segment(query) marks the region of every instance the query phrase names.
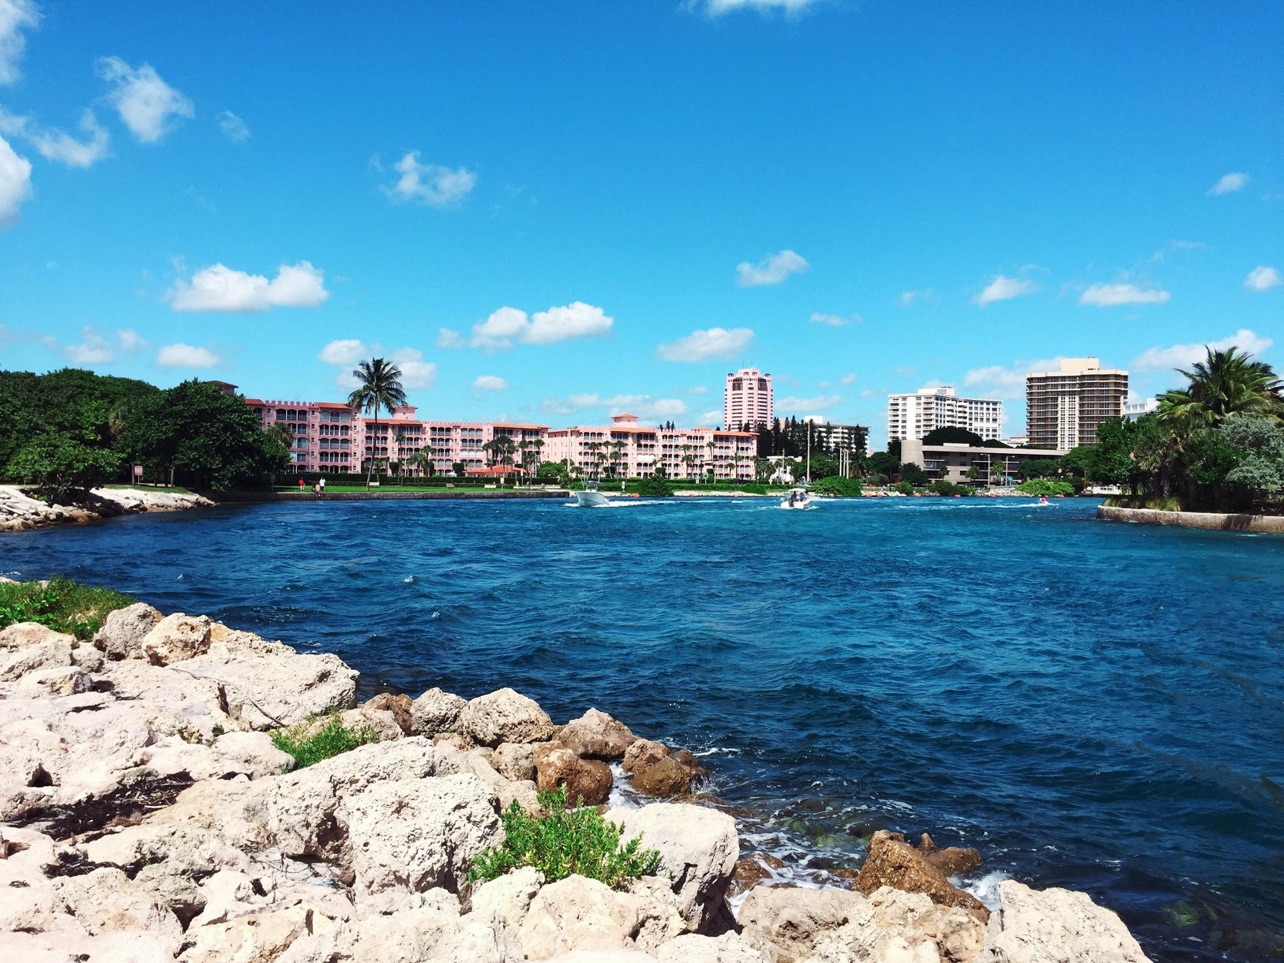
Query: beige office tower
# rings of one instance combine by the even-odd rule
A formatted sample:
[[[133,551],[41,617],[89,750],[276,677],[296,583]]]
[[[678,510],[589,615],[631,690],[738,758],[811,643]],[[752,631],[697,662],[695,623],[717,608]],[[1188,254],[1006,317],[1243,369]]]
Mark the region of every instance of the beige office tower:
[[[1122,370],[1102,369],[1098,358],[1062,358],[1059,371],[1027,374],[1027,436],[1030,447],[1067,451],[1077,446],[1097,443],[1097,427],[1106,419],[1121,416],[1128,391],[1128,373]]]
[[[756,369],[742,369],[727,375],[724,398],[724,425],[729,430],[739,429],[741,425],[748,425],[752,431],[760,424],[770,424],[773,417],[773,394],[770,374],[763,374]]]

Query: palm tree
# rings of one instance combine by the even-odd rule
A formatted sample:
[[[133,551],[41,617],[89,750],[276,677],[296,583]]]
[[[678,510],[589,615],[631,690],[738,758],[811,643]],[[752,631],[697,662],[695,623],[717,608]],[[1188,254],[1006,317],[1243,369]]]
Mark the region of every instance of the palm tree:
[[[1206,348],[1206,359],[1193,365],[1193,371],[1178,370],[1189,382],[1185,388],[1169,391],[1160,396],[1160,415],[1166,422],[1177,423],[1188,420],[1211,426],[1219,424],[1228,417],[1237,414],[1258,414],[1278,417],[1284,413],[1284,386],[1271,367],[1263,362],[1250,360],[1250,356],[1233,346],[1225,350]]]
[[[401,383],[401,372],[397,366],[381,358],[375,358],[370,361],[361,361],[352,373],[360,385],[350,394],[347,404],[352,409],[372,416],[376,437],[378,433],[378,415],[381,408],[391,415],[398,406],[406,404],[407,399]],[[369,491],[376,452],[375,441],[371,448],[371,456],[368,468],[366,487]]]

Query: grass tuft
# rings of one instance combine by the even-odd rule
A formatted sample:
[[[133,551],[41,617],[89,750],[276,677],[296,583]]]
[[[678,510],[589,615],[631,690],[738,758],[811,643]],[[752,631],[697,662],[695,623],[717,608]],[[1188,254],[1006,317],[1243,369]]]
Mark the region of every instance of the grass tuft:
[[[112,590],[88,587],[63,576],[56,576],[46,582],[0,583],[0,628],[22,622],[35,622],[83,640],[91,639],[111,611],[134,604],[135,599]]]
[[[352,728],[344,726],[338,713],[334,713],[326,718],[324,725],[317,729],[317,719],[302,723],[287,729],[274,731],[271,735],[274,745],[294,758],[298,770],[349,751],[363,745],[380,741],[378,734],[371,725]]]
[[[538,798],[542,812],[538,815],[526,814],[515,800],[501,816],[506,835],[504,843],[481,854],[474,862],[468,877],[470,882],[493,880],[516,868],[531,866],[542,872],[547,882],[554,882],[572,875],[581,875],[617,889],[631,879],[657,874],[661,857],[657,850],[641,850],[641,838],[637,837],[621,848],[619,844],[621,827],[606,820],[595,808],[579,806],[568,811],[566,786],[540,791]]]

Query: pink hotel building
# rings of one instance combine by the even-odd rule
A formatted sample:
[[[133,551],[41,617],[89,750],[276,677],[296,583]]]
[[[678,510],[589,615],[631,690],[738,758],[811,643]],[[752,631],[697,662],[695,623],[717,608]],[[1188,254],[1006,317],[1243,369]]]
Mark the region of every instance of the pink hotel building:
[[[661,464],[668,478],[706,477],[711,468],[719,480],[753,480],[757,437],[752,433],[699,428],[670,430],[640,426],[636,415],[615,415],[611,426],[556,429],[531,424],[430,421],[417,420],[415,406],[399,406],[390,417],[368,420],[342,403],[265,400],[247,397],[246,404],[256,413],[264,430],[280,422],[293,430],[292,470],[300,473],[361,472],[369,456],[406,463],[426,447],[430,451],[435,474],[452,474],[458,462],[475,474],[483,472],[491,463],[484,445],[502,435],[534,452],[536,462],[562,461],[586,474],[614,474],[649,478]]]

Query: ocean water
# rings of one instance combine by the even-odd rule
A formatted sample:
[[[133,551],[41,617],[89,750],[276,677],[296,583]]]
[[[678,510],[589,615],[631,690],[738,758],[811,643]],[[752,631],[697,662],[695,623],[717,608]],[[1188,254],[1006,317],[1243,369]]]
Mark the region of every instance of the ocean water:
[[[0,573],[25,580],[59,573],[126,591],[167,611],[202,613],[309,651],[333,651],[362,671],[365,691],[445,688],[470,698],[507,684],[538,700],[560,722],[596,705],[645,735],[701,753],[719,797],[737,809],[746,852],[762,848],[786,859],[785,878],[816,884],[860,862],[869,833],[883,827],[981,849],[987,865],[963,882],[985,895],[999,878],[1081,889],[1121,914],[1155,960],[1263,960],[1284,952],[1284,538],[1100,523],[1090,501],[896,499],[824,502],[809,512],[780,511],[772,499],[629,500],[605,509],[573,509],[559,500],[288,503],[127,518],[92,526],[0,535]]]

